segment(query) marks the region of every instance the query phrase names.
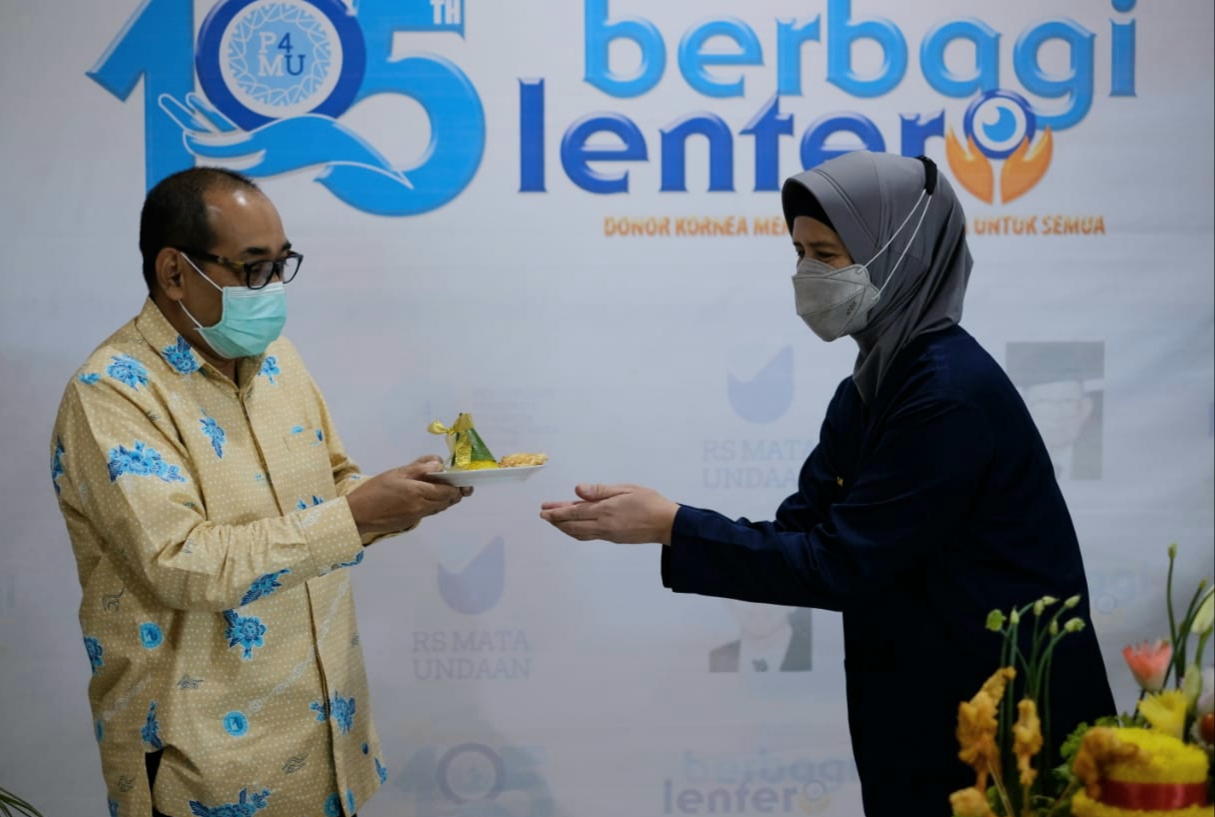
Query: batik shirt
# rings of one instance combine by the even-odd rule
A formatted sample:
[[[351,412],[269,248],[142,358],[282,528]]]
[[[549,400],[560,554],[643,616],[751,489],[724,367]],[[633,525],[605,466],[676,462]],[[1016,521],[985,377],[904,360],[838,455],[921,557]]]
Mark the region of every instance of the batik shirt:
[[[83,594],[79,614],[91,678],[89,694],[112,816],[147,817],[153,805],[171,817],[338,817],[352,814],[387,778],[372,720],[348,569],[362,562],[364,544],[345,498],[361,478],[334,431],[324,400],[291,343],[281,338],[261,357],[239,360],[237,385],[201,358],[148,300],[141,313],[97,349],[65,390],[51,444],[51,476],[76,558]],[[154,793],[149,791],[144,754],[163,751]]]

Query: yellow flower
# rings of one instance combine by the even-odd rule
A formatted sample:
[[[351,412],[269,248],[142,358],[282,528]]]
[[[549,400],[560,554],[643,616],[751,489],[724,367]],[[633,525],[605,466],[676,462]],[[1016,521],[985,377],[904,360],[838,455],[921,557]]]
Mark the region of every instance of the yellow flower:
[[[1032,759],[1043,747],[1043,739],[1036,704],[1032,699],[1027,698],[1020,701],[1018,705],[1019,718],[1012,728],[1014,736],[1014,754],[1016,755],[1021,785],[1026,788],[1031,786],[1037,774],[1032,765]]]
[[[1006,667],[996,671],[983,685],[981,692],[986,693],[993,701],[998,702],[1003,696],[1005,691],[1006,685],[1016,677],[1016,670],[1012,667]]]
[[[1179,740],[1183,739],[1187,703],[1185,691],[1173,690],[1145,696],[1138,704],[1138,710],[1154,729]]]
[[[955,817],[994,817],[986,796],[979,790],[973,787],[955,792],[950,797],[950,801]]]
[[[1109,765],[1135,757],[1139,754],[1139,748],[1133,744],[1120,742],[1117,730],[1106,727],[1094,727],[1085,732],[1080,748],[1073,762],[1072,771],[1076,778],[1084,783],[1087,796],[1094,799],[1100,799],[1100,782],[1104,775],[1105,770]]]
[[[998,768],[1000,761],[998,747],[995,740],[998,728],[997,711],[1007,683],[1015,677],[1015,668],[1005,667],[993,674],[984,684],[982,688],[970,701],[959,704],[958,723],[956,735],[961,747],[958,756],[963,762],[975,769],[977,775],[976,790],[985,791],[987,787],[987,778],[991,770]]]
[[[1211,817],[1211,806],[1159,811],[1117,809],[1101,805],[1106,783],[1188,785],[1206,783],[1208,772],[1208,760],[1205,752],[1196,746],[1188,745],[1155,730],[1135,728],[1095,728],[1086,732],[1073,766],[1074,776],[1085,784],[1085,790],[1077,793],[1072,805],[1072,813],[1078,817],[1113,817],[1117,815],[1167,815],[1174,817]]]

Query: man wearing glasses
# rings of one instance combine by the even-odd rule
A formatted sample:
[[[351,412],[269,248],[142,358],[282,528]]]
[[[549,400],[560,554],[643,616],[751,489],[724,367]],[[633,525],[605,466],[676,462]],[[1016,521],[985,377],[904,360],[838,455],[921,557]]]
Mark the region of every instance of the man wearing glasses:
[[[1059,481],[1080,480],[1099,480],[1102,476],[1102,439],[1104,344],[1099,341],[1073,341],[1069,342],[1010,342],[1007,347],[1006,367],[1009,375],[1023,397],[1046,446]]]
[[[284,288],[299,272],[303,256],[292,250],[274,206],[250,180],[229,171],[200,167],[169,176],[148,194],[141,219],[140,245],[149,297],[139,315],[99,346],[65,390],[52,440],[51,476],[76,557],[83,594],[79,616],[91,670],[90,699],[112,815],[192,817],[227,815],[348,817],[388,778],[373,725],[348,573],[375,539],[407,530],[458,502],[466,492],[425,479],[442,464],[435,455],[367,479],[347,457],[321,395],[291,343],[279,337],[286,315]]]

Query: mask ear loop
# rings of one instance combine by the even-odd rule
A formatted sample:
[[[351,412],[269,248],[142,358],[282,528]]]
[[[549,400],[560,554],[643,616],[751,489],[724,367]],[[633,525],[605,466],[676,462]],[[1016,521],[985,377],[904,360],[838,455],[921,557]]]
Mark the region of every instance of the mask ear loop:
[[[869,265],[872,261],[881,256],[903,230],[914,214],[920,203],[924,201],[926,196],[928,201],[921,211],[920,216],[912,236],[890,273],[885,283],[877,290],[874,300],[874,306],[878,303],[884,290],[893,278],[895,273],[907,254],[914,239],[918,233],[927,212],[928,205],[931,201],[932,197],[925,188],[902,223],[889,240],[863,267],[867,271]],[[847,334],[847,329],[851,324],[856,314],[845,324],[845,331],[841,334]]]
[[[926,156],[922,155],[916,158],[924,165],[925,179],[924,187],[915,203],[904,220],[883,247],[874,254],[863,266],[867,269],[870,264],[884,253],[898,236],[914,214],[921,201],[927,196],[930,202],[935,192],[935,188],[937,184],[938,170],[935,163]],[[926,204],[912,238],[913,241],[919,229],[927,210],[928,204]],[[895,270],[901,263],[902,255],[895,266]]]
[[[927,191],[921,191],[920,195],[915,203],[908,213],[904,220],[894,232],[890,238],[863,266],[866,268],[875,260],[881,256],[897,238],[914,215],[916,210],[924,199]]]
[[[214,287],[222,292],[223,288],[218,285],[198,267],[183,251],[181,254],[195,271]],[[202,325],[189,311],[182,302],[178,300],[178,304],[185,313],[195,325],[197,329],[201,330],[205,328]]]
[[[877,294],[879,299],[884,289],[888,286],[894,275],[909,251],[911,246],[921,227],[932,199],[932,195],[928,195],[924,206],[912,235],[903,251],[896,262],[883,286],[879,289]],[[923,200],[927,191],[921,193],[920,200]],[[914,207],[911,213],[908,217],[908,221],[914,212]]]

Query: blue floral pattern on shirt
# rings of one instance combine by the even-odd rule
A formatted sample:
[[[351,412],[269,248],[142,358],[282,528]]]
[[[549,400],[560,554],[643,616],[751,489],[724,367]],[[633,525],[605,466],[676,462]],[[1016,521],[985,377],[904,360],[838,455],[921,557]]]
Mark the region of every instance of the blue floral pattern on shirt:
[[[347,568],[359,565],[363,561],[365,554],[364,552],[360,551],[353,560],[342,562],[337,565],[340,568]]]
[[[122,445],[111,449],[109,453],[108,470],[111,482],[116,482],[118,478],[125,474],[131,474],[139,476],[154,476],[167,483],[183,483],[187,481],[177,465],[169,465],[155,449],[140,441],[135,441],[131,450]]]
[[[175,345],[166,347],[160,352],[166,361],[178,372],[184,375],[188,375],[200,369],[200,365],[194,355],[191,347],[182,335],[178,335]]]
[[[228,735],[235,737],[240,737],[247,734],[249,726],[248,718],[241,712],[237,711],[233,711],[226,714],[223,720],[223,726]]]
[[[388,779],[388,769],[381,763],[378,757],[374,759],[376,771],[380,782],[382,784],[386,783]]]
[[[51,463],[51,476],[52,482],[56,495],[60,495],[61,489],[58,481],[64,474],[63,458],[65,451],[61,440],[57,440],[55,449]]]
[[[329,795],[326,799],[323,808],[325,817],[342,817],[341,799],[339,793],[335,792]]]
[[[159,733],[159,724],[156,713],[157,707],[157,701],[151,701],[145,724],[141,731],[141,737],[144,742],[149,745],[155,750],[163,749],[163,745]]]
[[[324,503],[324,499],[315,495],[311,496],[311,505],[316,506]],[[297,508],[300,510],[306,510],[309,506],[308,501],[301,499],[297,501]]]
[[[290,569],[285,569],[266,574],[254,581],[240,602],[241,607],[259,599],[264,598],[274,593],[281,585],[278,580],[280,576],[291,573]]]
[[[146,622],[141,624],[139,629],[142,646],[146,649],[151,650],[155,649],[163,643],[163,633],[161,629],[157,624],[150,622]]]
[[[107,366],[106,371],[107,375],[135,390],[141,385],[146,387],[148,383],[147,370],[139,361],[128,355],[123,354],[112,356],[112,363]]]
[[[272,385],[278,385],[275,376],[282,374],[275,356],[267,356],[263,361],[262,365],[257,376],[265,376]]]
[[[341,735],[346,735],[353,726],[353,722],[357,706],[354,698],[344,698],[340,693],[336,693],[331,701],[315,701],[310,704],[310,709],[317,713],[316,720],[322,722],[331,717],[335,722]]]
[[[104,665],[102,657],[105,650],[97,638],[86,636],[83,640],[85,645],[93,675],[96,675]]]
[[[119,817],[119,810],[120,806],[119,802],[108,798],[107,802],[109,813],[109,817]]]
[[[348,789],[346,793],[346,798],[348,809],[352,814],[355,811],[356,807],[356,799],[352,790]]]
[[[199,421],[202,427],[203,432],[211,441],[212,447],[218,458],[223,459],[223,447],[226,440],[226,433],[216,420],[205,414]]]
[[[86,385],[94,385],[100,381],[101,375],[97,373],[81,373],[78,378],[79,382]]]
[[[253,649],[264,646],[264,638],[267,628],[259,618],[250,616],[241,616],[231,610],[224,613],[224,617],[227,623],[225,635],[229,640],[229,647],[241,646],[243,650],[242,659],[249,660],[253,658]]]
[[[268,806],[267,800],[271,795],[271,791],[265,788],[262,792],[249,794],[247,789],[242,789],[238,798],[238,802],[208,807],[198,801],[190,800],[189,804],[194,817],[251,817]]]

